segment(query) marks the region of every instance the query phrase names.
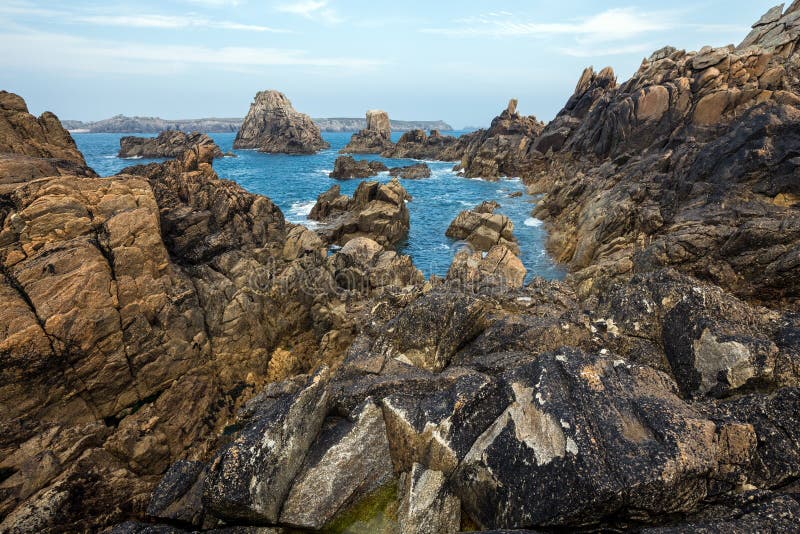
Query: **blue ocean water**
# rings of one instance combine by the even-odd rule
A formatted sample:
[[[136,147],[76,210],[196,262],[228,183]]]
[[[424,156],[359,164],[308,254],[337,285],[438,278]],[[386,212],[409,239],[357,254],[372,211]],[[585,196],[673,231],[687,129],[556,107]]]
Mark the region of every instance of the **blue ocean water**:
[[[498,211],[512,219],[521,251],[521,259],[528,270],[527,281],[538,275],[551,280],[564,277],[564,269],[552,261],[545,251],[545,231],[540,222],[529,215],[535,204],[535,198],[526,194],[524,186],[518,179],[507,179],[496,182],[462,178],[452,172],[453,162],[426,162],[432,170],[432,178],[417,180],[400,180],[414,199],[408,203],[411,220],[411,228],[407,240],[398,247],[400,251],[411,256],[416,266],[426,275],[445,275],[455,254],[463,244],[444,236],[446,229],[460,211],[474,206],[485,200],[496,200],[501,206]],[[315,155],[305,156],[263,154],[250,150],[235,150],[238,157],[215,160],[214,167],[220,177],[235,181],[251,192],[268,196],[279,206],[289,221],[313,227],[315,223],[306,218],[318,195],[338,183],[344,194],[352,194],[360,180],[339,181],[328,177],[340,149],[349,141],[351,133],[322,133],[332,147]],[[131,165],[161,160],[133,160],[116,158],[121,134],[72,134],[91,168],[103,176],[112,175]],[[235,133],[209,134],[225,152],[232,150]],[[390,167],[414,164],[415,160],[389,159],[373,156],[355,156],[359,158],[381,160]],[[390,177],[384,173],[371,180],[388,181]],[[509,194],[518,191],[523,193],[522,197],[510,198]],[[396,142],[401,133],[395,133],[393,137]]]

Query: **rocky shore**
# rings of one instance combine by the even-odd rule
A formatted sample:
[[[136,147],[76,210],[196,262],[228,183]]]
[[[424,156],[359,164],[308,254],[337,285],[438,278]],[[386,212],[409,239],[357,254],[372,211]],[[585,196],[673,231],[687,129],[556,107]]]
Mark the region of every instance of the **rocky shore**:
[[[124,158],[174,158],[181,157],[188,150],[197,145],[208,148],[213,158],[220,158],[224,156],[222,151],[208,135],[195,132],[188,134],[178,131],[164,131],[154,138],[146,138],[131,136],[120,137],[120,150],[117,157]]]
[[[534,213],[550,228],[548,247],[570,270],[563,283],[533,279],[528,285],[500,206],[488,202],[460,214],[453,225],[461,234],[489,236],[457,254],[446,278],[425,280],[409,259],[391,249],[408,229],[407,194],[399,183],[362,182],[351,199],[334,187],[320,196],[311,216],[322,223],[316,232],[287,222],[275,204],[215,175],[212,148],[198,144],[173,161],[129,168],[116,176],[97,179],[54,114],[32,117],[18,96],[0,92],[0,171],[0,228],[0,532],[102,531],[119,533],[348,531],[445,533],[467,531],[795,532],[800,521],[800,198],[797,158],[800,153],[800,1],[767,12],[740,46],[687,52],[666,48],[654,53],[631,79],[619,85],[611,69],[585,71],[564,108],[548,126],[518,114],[513,101],[488,130],[469,135],[461,163],[466,175],[520,175],[530,191],[543,195]]]
[[[261,152],[295,154],[312,154],[329,147],[328,143],[322,139],[319,129],[309,116],[295,111],[287,97],[278,91],[271,90],[258,92],[237,134],[233,145],[234,149],[255,149]]]

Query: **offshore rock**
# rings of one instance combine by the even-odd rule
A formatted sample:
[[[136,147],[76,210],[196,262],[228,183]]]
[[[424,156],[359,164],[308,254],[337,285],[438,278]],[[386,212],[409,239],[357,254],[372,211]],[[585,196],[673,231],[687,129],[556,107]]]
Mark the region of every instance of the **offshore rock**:
[[[182,156],[188,149],[196,145],[201,145],[210,149],[214,158],[220,158],[224,156],[223,152],[208,135],[195,132],[188,134],[178,131],[166,131],[161,133],[155,138],[145,138],[129,136],[120,138],[120,150],[117,157],[124,158],[174,158]]]
[[[458,138],[451,136],[444,136],[437,130],[432,130],[429,137],[423,130],[413,130],[403,134],[395,145],[383,151],[381,155],[388,158],[433,160],[446,161],[460,161],[463,154],[464,145]]]
[[[326,243],[342,245],[357,237],[368,237],[385,247],[393,247],[407,235],[410,222],[408,209],[405,203],[411,198],[396,178],[385,184],[374,182],[361,182],[351,198],[341,194],[338,184],[321,194],[310,213],[308,218],[322,222],[316,231]]]
[[[391,141],[391,127],[388,115],[385,111],[377,110],[371,110],[366,112],[366,119],[367,123],[366,128],[354,134],[347,146],[340,151],[342,153],[365,154],[379,154],[385,150],[390,148],[394,145]]]
[[[351,156],[340,156],[335,160],[333,172],[329,173],[329,177],[339,179],[366,178],[376,176],[381,172],[389,170],[382,162],[365,160],[356,160]]]
[[[405,179],[418,179],[429,178],[431,175],[431,171],[427,164],[422,163],[412,165],[403,167],[397,167],[389,169],[390,176],[396,176]]]
[[[271,90],[258,92],[232,146],[236,149],[255,149],[261,152],[272,153],[303,154],[313,154],[330,146],[322,138],[319,129],[309,116],[295,111],[287,97],[278,91]]]

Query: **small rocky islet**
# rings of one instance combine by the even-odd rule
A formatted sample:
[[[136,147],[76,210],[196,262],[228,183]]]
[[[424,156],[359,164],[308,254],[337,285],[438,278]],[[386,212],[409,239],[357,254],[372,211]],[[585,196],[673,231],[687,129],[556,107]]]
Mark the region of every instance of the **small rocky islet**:
[[[474,245],[456,255],[447,277],[425,279],[410,260],[392,249],[407,229],[407,194],[400,181],[361,183],[351,197],[334,188],[320,196],[313,210],[319,231],[289,223],[273,201],[216,176],[213,146],[195,143],[169,162],[128,167],[118,175],[98,178],[54,115],[32,116],[19,96],[0,91],[0,421],[0,532],[106,531],[119,533],[348,531],[441,533],[467,531],[795,532],[800,521],[800,135],[800,1],[765,13],[741,45],[688,52],[665,47],[646,59],[630,80],[620,84],[611,69],[586,69],[561,112],[548,124],[518,114],[513,100],[489,128],[450,141],[414,134],[393,145],[379,113],[354,137],[346,152],[415,150],[456,162],[466,177],[520,176],[530,192],[543,195],[534,212],[549,227],[548,250],[569,268],[566,280],[522,282],[513,236],[496,203],[484,203],[458,215],[450,231]],[[274,116],[280,128],[254,127],[241,137],[255,149],[320,150],[318,134],[274,95],[255,99],[252,125]]]

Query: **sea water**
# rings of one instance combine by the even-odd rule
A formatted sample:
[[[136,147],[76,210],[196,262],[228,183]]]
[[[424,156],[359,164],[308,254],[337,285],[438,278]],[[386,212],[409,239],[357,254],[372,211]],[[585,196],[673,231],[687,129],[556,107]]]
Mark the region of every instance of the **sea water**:
[[[445,236],[446,229],[460,211],[471,208],[485,200],[496,200],[501,206],[497,211],[512,219],[521,251],[520,258],[528,271],[527,282],[535,276],[551,279],[561,279],[565,271],[548,256],[545,247],[546,232],[541,222],[530,215],[537,199],[525,194],[525,188],[519,179],[506,179],[496,182],[459,177],[453,170],[454,163],[426,161],[432,172],[431,178],[416,180],[400,180],[403,186],[414,199],[408,203],[411,225],[407,239],[398,246],[399,251],[412,257],[415,264],[425,275],[445,276],[455,253],[465,244]],[[288,221],[313,227],[316,222],[306,219],[318,196],[335,184],[340,184],[342,193],[351,195],[361,180],[336,180],[328,177],[339,151],[350,139],[351,133],[323,133],[323,137],[332,147],[315,155],[264,154],[251,150],[232,150],[235,133],[209,134],[224,152],[233,151],[239,157],[216,159],[213,165],[220,177],[235,181],[250,192],[267,196],[280,207]],[[127,166],[161,160],[116,158],[122,134],[85,134],[72,134],[88,163],[101,176],[117,174]],[[356,154],[356,158],[380,160],[390,167],[414,164],[418,160],[392,159]],[[389,181],[388,172],[369,180]],[[522,191],[522,196],[512,198],[509,194]],[[397,140],[401,134],[393,133],[393,140]]]

